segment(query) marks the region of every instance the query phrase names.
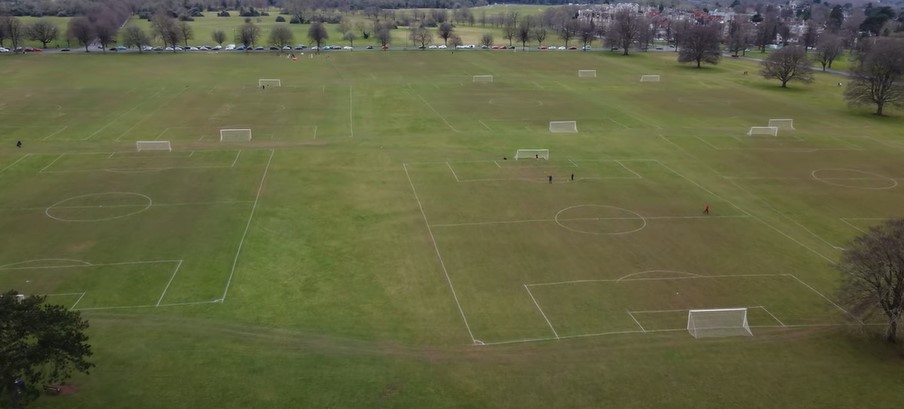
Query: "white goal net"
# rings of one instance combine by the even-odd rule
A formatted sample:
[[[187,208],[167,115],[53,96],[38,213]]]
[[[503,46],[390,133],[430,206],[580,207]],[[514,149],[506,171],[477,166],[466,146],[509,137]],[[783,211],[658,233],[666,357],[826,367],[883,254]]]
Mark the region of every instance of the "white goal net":
[[[170,141],[136,141],[136,150],[140,152],[141,151],[151,150],[156,151],[162,151],[160,150],[170,151],[172,150]]]
[[[688,332],[696,338],[711,337],[746,336],[751,336],[753,335],[749,327],[748,321],[747,308],[730,308],[728,309],[705,309],[689,310],[687,328]]]
[[[259,79],[258,82],[258,86],[263,86],[270,87],[274,86],[277,87],[281,87],[281,80],[279,79]]]
[[[782,129],[788,129],[793,130],[795,129],[793,125],[793,119],[769,119],[768,126],[770,127],[774,127]]]
[[[576,125],[576,121],[549,121],[549,131],[555,133],[573,133],[578,132]]]
[[[640,79],[640,82],[659,82],[660,80],[660,75],[642,75]]]
[[[251,129],[220,129],[220,142],[243,142],[252,140],[252,134]]]
[[[779,128],[772,126],[766,127],[751,127],[747,134],[748,136],[753,135],[766,135],[777,136]]]
[[[578,70],[578,76],[582,78],[594,78],[598,75],[597,74],[596,70]]]
[[[493,75],[474,75],[472,78],[472,82],[477,83],[490,83],[494,82],[494,78]]]
[[[549,160],[549,149],[518,149],[515,154],[514,157],[515,160],[524,159],[540,159]]]

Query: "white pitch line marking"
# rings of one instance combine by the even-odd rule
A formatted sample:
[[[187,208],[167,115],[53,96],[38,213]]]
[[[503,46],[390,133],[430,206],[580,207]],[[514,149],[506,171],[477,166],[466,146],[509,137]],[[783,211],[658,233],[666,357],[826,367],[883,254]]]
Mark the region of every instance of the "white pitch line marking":
[[[183,260],[180,260],[175,268],[173,273],[166,285],[159,298],[156,304],[156,307],[159,307],[162,301],[163,300],[168,289],[176,276],[176,275],[181,267]]]
[[[527,292],[536,307],[543,317],[552,332],[557,340],[559,339],[559,336],[548,318],[531,292],[529,288],[525,285],[522,285]]]
[[[458,298],[451,279],[442,257],[437,243],[432,231],[431,226],[427,218],[426,214],[417,194],[416,190],[407,168],[407,164],[403,164],[403,168],[407,177],[420,211],[424,220],[425,224],[436,254],[456,304],[462,319],[465,325],[473,344],[476,344],[476,339],[474,336],[460,302]]]
[[[171,128],[168,127],[166,128],[156,136],[154,140],[156,141],[161,139]],[[124,134],[128,132],[127,130]],[[131,131],[131,128],[130,129]]]
[[[575,168],[579,167],[576,162],[570,159],[568,160]]]
[[[76,301],[70,308],[69,310],[71,311],[75,310],[76,307],[82,299],[85,296],[86,292],[82,292],[78,299]]]
[[[461,182],[460,181],[456,173],[449,163],[450,162],[446,162],[446,164],[449,169],[457,182]],[[498,164],[497,165],[498,167]]]
[[[631,311],[626,310],[626,312],[637,325],[645,334],[647,331],[636,318],[632,313]]]
[[[235,167],[235,163],[236,164],[239,157],[242,152],[241,148],[237,153],[235,158],[230,167],[231,168]]]
[[[15,165],[26,158],[31,155],[31,153],[27,153],[9,165],[0,170],[0,173],[2,173],[8,169]]]
[[[130,113],[138,108],[148,100],[154,97],[163,91],[161,90],[149,98],[144,100],[140,102],[130,109],[124,112],[93,133],[82,139],[83,140],[88,140],[92,138],[99,133],[126,115]]]
[[[481,120],[478,120],[479,123],[487,129],[487,130],[492,131],[492,129],[485,123]]]
[[[416,96],[431,110],[451,129],[456,133],[460,132],[446,120],[444,116],[438,111],[421,96],[418,93],[410,92]]]
[[[353,100],[352,87],[350,84],[349,89],[349,121],[350,133],[350,137],[354,138],[353,117]]]
[[[622,167],[629,172],[633,174],[639,179],[643,179],[643,176],[642,176],[625,165],[619,161],[617,160],[613,161]]]
[[[56,159],[46,166],[39,171],[38,173],[44,173],[44,171],[50,167],[65,155],[65,153],[61,154],[56,158]]]
[[[757,306],[757,308],[761,308],[763,310],[768,314],[777,322],[782,326],[780,327],[785,327],[786,325],[767,309],[763,306]]]
[[[317,126],[314,126],[313,131],[313,139],[315,139],[316,141],[318,128]]]
[[[259,188],[247,222],[245,229],[241,238],[233,261],[232,266],[224,291],[223,295],[220,300],[224,303],[236,269],[238,260],[242,250],[245,238],[250,228],[259,200],[270,165],[276,150],[271,150],[271,152],[260,182]]]
[[[67,126],[64,126],[58,130],[42,138],[42,140],[46,140],[60,133],[68,128],[68,124]]]
[[[478,226],[504,224],[515,224],[545,222],[556,222],[556,219],[527,219],[523,220],[497,221],[474,222],[460,223],[438,224],[432,225],[432,227],[457,227]],[[644,216],[644,219],[651,220],[674,220],[697,219],[741,219],[752,218],[748,215],[726,215],[714,216],[706,215],[704,216]],[[616,220],[639,220],[642,218],[634,217],[590,217],[586,218],[559,218],[558,221],[593,221]]]
[[[494,160],[493,162],[497,167],[498,168],[502,168],[497,161]]]

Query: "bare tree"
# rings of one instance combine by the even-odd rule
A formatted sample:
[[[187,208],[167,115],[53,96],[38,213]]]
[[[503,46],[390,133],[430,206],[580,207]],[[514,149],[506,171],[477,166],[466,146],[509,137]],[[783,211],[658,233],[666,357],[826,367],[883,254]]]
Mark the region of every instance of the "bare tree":
[[[0,30],[4,31],[5,37],[11,40],[11,48],[18,48],[26,33],[26,27],[16,16],[7,16],[0,21],[1,26]]]
[[[222,45],[226,40],[226,33],[222,30],[216,30],[212,32],[212,37],[213,41],[217,43],[218,45]]]
[[[517,34],[517,29],[515,25],[514,21],[506,21],[502,28],[502,37],[510,42],[509,46],[513,46],[513,41]]]
[[[450,45],[454,46],[452,47],[457,47],[463,45],[463,41],[462,41],[461,37],[456,34],[453,33],[449,40]]]
[[[354,24],[356,30],[361,32],[361,37],[366,40],[370,38],[371,32],[369,26],[362,21],[359,21]]]
[[[432,41],[433,37],[430,31],[426,27],[420,26],[418,27],[412,28],[410,35],[412,42],[416,44],[420,44],[420,48],[426,48],[427,44]]]
[[[325,26],[322,22],[317,21],[312,23],[310,27],[308,32],[308,36],[309,40],[316,44],[318,54],[323,42],[329,39],[329,36]]]
[[[493,34],[489,33],[484,33],[481,38],[480,43],[483,46],[488,48],[492,46],[494,42]]]
[[[382,47],[387,47],[391,42],[392,36],[389,28],[384,26],[379,28],[380,29],[375,30],[375,34],[377,41],[379,41]]]
[[[654,41],[655,37],[655,30],[650,20],[644,16],[638,16],[638,29],[637,44],[643,51],[647,51]]]
[[[525,16],[527,17],[522,18],[518,26],[516,38],[517,36],[518,41],[522,43],[522,49],[526,49],[526,43],[530,41],[533,27],[533,19],[529,16]]]
[[[185,47],[188,47],[188,40],[193,39],[193,30],[190,24],[186,21],[180,21],[178,24],[178,28],[181,33],[181,37]]]
[[[780,80],[783,88],[787,88],[786,84],[790,81],[794,80],[809,83],[813,81],[813,72],[805,52],[802,47],[796,46],[785,47],[769,55],[762,62],[761,75],[767,79],[776,79]]]
[[[437,30],[439,37],[443,39],[445,45],[448,45],[448,41],[454,33],[454,27],[451,23],[445,22],[440,24]]]
[[[719,47],[721,38],[721,26],[714,24],[706,25],[694,25],[681,36],[681,50],[678,56],[678,63],[696,62],[697,68],[701,68],[701,63],[705,63],[714,65],[718,64],[720,57]]]
[[[59,28],[52,22],[45,19],[41,19],[29,25],[27,29],[28,38],[32,40],[41,42],[43,48],[47,48],[47,44],[52,41],[57,39],[59,35]]]
[[[107,19],[100,19],[94,23],[94,32],[102,48],[103,52],[106,52],[108,45],[114,42],[118,29],[116,24]]]
[[[833,34],[825,32],[821,35],[817,44],[815,55],[815,59],[821,63],[824,72],[827,68],[831,68],[833,62],[843,51],[841,38]]]
[[[247,50],[254,47],[261,35],[261,28],[250,21],[240,26],[237,32],[235,41],[241,43]]]
[[[347,41],[348,41],[350,46],[353,46],[354,41],[358,38],[356,33],[353,31],[348,31],[343,34],[343,39]]]
[[[0,15],[0,47],[3,47],[4,45],[5,40],[9,38],[6,32],[5,28],[7,24],[7,20],[13,17],[1,14]]]
[[[861,60],[859,64],[852,72],[853,79],[848,85],[844,94],[845,99],[851,104],[856,105],[875,104],[877,108],[875,114],[881,116],[885,105],[890,105],[900,107],[904,106],[904,84],[901,79],[904,75],[904,40],[883,38],[879,40]]]
[[[895,344],[897,324],[904,313],[904,219],[893,219],[871,229],[863,235],[855,239],[842,255],[841,260],[835,267],[842,273],[842,283],[839,291],[840,299],[854,314],[867,318],[871,315],[878,313],[884,314],[887,320],[885,340]]]
[[[733,56],[737,56],[741,53],[746,54],[747,49],[750,44],[751,35],[750,34],[752,25],[744,19],[736,19],[731,21],[729,26],[728,47]]]
[[[124,46],[129,47],[136,47],[141,54],[142,50],[142,47],[150,43],[150,40],[148,36],[142,28],[136,25],[128,25],[123,31],[121,35],[121,41]]]
[[[790,41],[792,36],[791,29],[789,25],[783,23],[779,23],[775,29],[775,33],[781,38],[782,46],[787,47]]]
[[[542,26],[538,26],[533,29],[532,36],[538,43],[538,46],[542,46],[542,45],[545,40],[547,36],[547,29]]]
[[[286,46],[289,46],[294,40],[294,34],[290,28],[285,25],[277,25],[272,28],[269,34],[269,43],[281,49]]]
[[[612,47],[623,48],[623,55],[627,56],[639,33],[639,19],[637,14],[631,9],[620,9],[614,15],[609,27],[609,35],[607,40]]]
[[[592,43],[596,36],[597,31],[595,25],[592,21],[580,23],[578,31],[578,36],[581,40],[583,45],[583,50],[586,51]]]
[[[567,19],[559,28],[559,36],[565,43],[565,47],[567,48],[570,41],[576,37],[578,32],[579,27],[579,23],[575,20]]]
[[[70,20],[68,24],[67,32],[67,36],[76,40],[85,47],[86,52],[89,51],[88,47],[95,37],[94,28],[90,21],[85,17],[75,17]]]
[[[182,33],[177,24],[176,20],[165,13],[162,12],[157,14],[152,19],[151,24],[153,34],[158,37],[163,41],[165,47],[169,46],[174,53],[178,44],[182,39]]]

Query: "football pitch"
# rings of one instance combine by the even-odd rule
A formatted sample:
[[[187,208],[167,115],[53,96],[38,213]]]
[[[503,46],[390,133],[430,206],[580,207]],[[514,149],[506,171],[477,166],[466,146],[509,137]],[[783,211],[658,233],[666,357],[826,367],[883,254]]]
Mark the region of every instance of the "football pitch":
[[[817,73],[816,83],[784,89],[755,75],[756,63],[727,59],[715,68],[695,69],[676,65],[674,53],[638,54],[559,52],[370,52],[304,54],[297,62],[273,55],[25,55],[0,58],[0,289],[43,295],[88,317],[97,366],[89,376],[75,376],[76,394],[41,398],[34,407],[338,407],[470,408],[581,407],[649,408],[895,407],[901,351],[870,338],[877,322],[861,322],[834,300],[839,277],[832,266],[850,240],[886,218],[902,216],[904,168],[901,110],[881,119],[843,104],[839,77]],[[746,308],[751,337],[695,338],[688,333],[688,310]],[[747,135],[751,127],[766,127],[771,119],[794,119],[776,135]],[[220,129],[251,129],[252,138],[221,139]],[[553,121],[575,121],[576,132],[550,132]],[[280,79],[279,86],[260,87],[258,79]],[[640,81],[643,75],[659,75],[659,81]],[[526,159],[515,152],[534,148]]]

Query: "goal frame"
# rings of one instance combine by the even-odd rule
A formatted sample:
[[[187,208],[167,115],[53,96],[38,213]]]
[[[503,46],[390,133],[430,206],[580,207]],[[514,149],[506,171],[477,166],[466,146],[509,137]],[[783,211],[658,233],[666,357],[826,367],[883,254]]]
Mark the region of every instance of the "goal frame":
[[[151,151],[160,151],[164,150],[167,151],[172,151],[172,146],[170,141],[136,141],[136,151],[138,152],[150,150]]]
[[[769,119],[768,126],[771,127],[775,127],[781,129],[786,129],[793,130],[795,129],[793,125],[793,119]]]
[[[687,330],[693,338],[716,337],[739,336],[754,336],[749,326],[748,315],[748,308],[722,308],[720,309],[692,309],[688,310]],[[736,326],[702,327],[698,328],[696,325],[695,314],[716,313],[714,314],[725,313],[742,313],[742,322]],[[700,330],[729,330],[731,329],[738,329],[738,334],[727,334],[723,335],[717,334],[710,335],[702,334]]]
[[[578,70],[578,77],[583,78],[596,78],[597,76],[597,71],[595,70]]]
[[[523,158],[536,159],[540,159],[549,160],[549,149],[529,148],[522,149],[517,149],[513,159],[518,160]],[[524,156],[520,156],[523,152]]]
[[[549,121],[549,131],[553,133],[577,133],[578,131],[576,121]],[[557,125],[571,125],[571,127],[566,130],[561,130],[554,127]]]
[[[258,86],[265,86],[263,85],[271,86],[276,85],[274,86],[281,87],[281,79],[259,79],[258,82]]]
[[[493,83],[494,81],[494,76],[492,75],[476,75],[472,76],[472,82],[475,83]]]
[[[220,142],[247,142],[252,140],[252,129],[220,129]],[[242,132],[247,131],[247,139],[230,139],[224,134],[229,133],[237,132],[242,130]]]
[[[648,75],[642,75],[640,79],[640,82],[660,82],[661,80],[661,75],[650,74]]]
[[[747,133],[748,136],[757,135],[765,135],[778,136],[779,127],[770,126],[762,127],[754,126],[749,129]]]

